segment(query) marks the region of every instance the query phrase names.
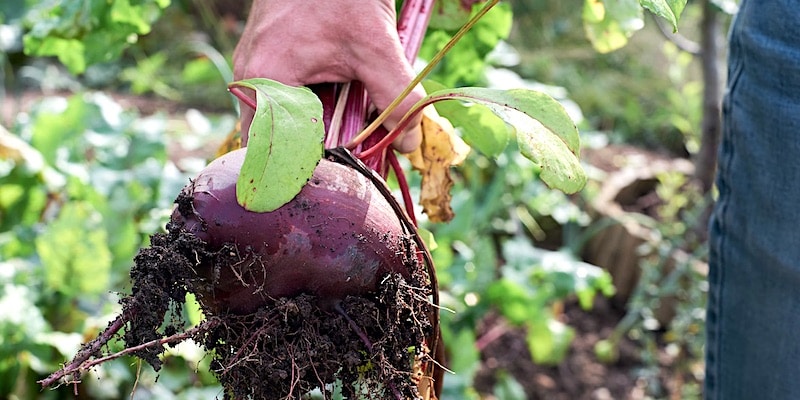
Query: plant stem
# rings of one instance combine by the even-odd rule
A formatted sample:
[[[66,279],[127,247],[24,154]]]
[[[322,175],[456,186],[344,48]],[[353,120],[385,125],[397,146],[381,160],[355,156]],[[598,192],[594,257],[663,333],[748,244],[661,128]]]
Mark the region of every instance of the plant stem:
[[[256,109],[256,102],[242,91],[240,87],[236,86],[229,86],[229,91],[234,95],[246,105],[254,110]]]
[[[349,143],[345,147],[352,150],[380,126],[399,105],[414,89],[433,69],[464,35],[495,5],[500,1],[498,0],[491,0],[459,30],[431,60],[426,66],[389,106],[369,125]],[[413,109],[418,106],[416,104],[400,121],[410,119],[414,114]],[[396,131],[397,127],[391,131]]]
[[[398,21],[398,36],[405,49],[406,58],[411,62],[415,60],[420,49],[424,38],[431,15],[431,11],[435,0],[407,0],[403,4]]]
[[[394,152],[387,152],[387,158],[391,167],[394,172],[397,179],[399,188],[401,192],[407,213],[414,226],[417,226],[417,221],[414,212],[413,201],[410,195],[408,182],[406,178],[403,170],[398,161],[397,157]]]
[[[369,100],[366,90],[362,82],[358,81],[353,81],[348,83],[349,89],[346,100],[342,123],[342,127],[339,134],[339,139],[336,146],[340,146],[344,143],[350,142],[355,135],[362,129],[365,124]]]

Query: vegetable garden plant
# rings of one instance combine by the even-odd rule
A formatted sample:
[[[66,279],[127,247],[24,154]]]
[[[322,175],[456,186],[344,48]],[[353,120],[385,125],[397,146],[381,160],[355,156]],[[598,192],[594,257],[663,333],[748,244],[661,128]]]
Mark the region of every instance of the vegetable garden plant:
[[[378,115],[370,110],[364,91],[357,82],[304,88],[289,87],[263,78],[231,83],[230,90],[256,110],[245,149],[232,150],[213,161],[179,193],[166,233],[152,234],[150,246],[139,251],[131,271],[132,293],[121,300],[122,311],[96,339],[85,344],[72,361],[41,382],[43,386],[76,383],[87,369],[122,355],[133,354],[159,369],[165,347],[191,338],[205,347],[212,358],[210,367],[222,384],[227,398],[298,398],[318,388],[328,398],[337,390],[349,398],[438,398],[446,365],[440,333],[438,284],[434,263],[415,221],[409,186],[399,160],[389,146],[412,118],[423,112],[423,144],[410,158],[413,166],[422,173],[422,204],[431,222],[451,219],[448,169],[463,159],[468,148],[449,123],[432,112],[430,104],[472,103],[472,107],[441,107],[442,112],[490,114],[513,132],[518,151],[538,167],[538,176],[551,188],[574,194],[587,181],[578,159],[580,146],[577,128],[560,103],[544,93],[524,89],[446,88],[427,82],[428,95],[413,107],[391,132],[380,127],[383,121],[404,96],[428,74],[451,46],[498,1],[492,0],[481,7],[389,108]],[[405,1],[399,17],[408,57],[413,60],[422,42],[433,1]],[[179,313],[188,293],[196,297],[206,318],[188,330]],[[100,350],[122,329],[126,349],[106,356]],[[391,172],[398,183],[404,208],[384,182]],[[243,87],[255,93],[255,102],[244,95]]]

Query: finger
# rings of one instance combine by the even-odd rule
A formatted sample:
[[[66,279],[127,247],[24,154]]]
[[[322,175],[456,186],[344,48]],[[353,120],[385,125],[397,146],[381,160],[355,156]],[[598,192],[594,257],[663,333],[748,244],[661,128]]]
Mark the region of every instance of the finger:
[[[377,55],[364,63],[356,71],[357,79],[363,82],[370,97],[377,108],[382,111],[388,107],[414,79],[415,75],[411,66],[405,59],[398,42],[397,50],[389,57],[381,57]],[[402,135],[397,138],[393,144],[396,149],[401,152],[410,152],[417,148],[422,140],[420,127],[421,115],[416,115],[406,126]],[[424,90],[418,85],[400,104],[390,115],[383,124],[389,131],[396,127],[413,105],[425,96]]]

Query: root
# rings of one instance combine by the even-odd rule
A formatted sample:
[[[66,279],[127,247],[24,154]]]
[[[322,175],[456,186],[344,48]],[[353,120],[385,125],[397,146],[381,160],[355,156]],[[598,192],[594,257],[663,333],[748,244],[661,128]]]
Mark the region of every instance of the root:
[[[135,346],[129,347],[117,352],[103,356],[97,357],[101,348],[111,340],[125,324],[125,314],[120,314],[99,337],[85,345],[77,354],[70,363],[46,378],[37,382],[44,388],[50,387],[58,383],[57,387],[63,384],[76,384],[81,382],[80,377],[94,367],[117,358],[134,354],[154,348],[160,348],[168,344],[176,344],[188,339],[196,337],[218,325],[221,321],[217,319],[209,319],[197,326],[183,332],[157,339]]]

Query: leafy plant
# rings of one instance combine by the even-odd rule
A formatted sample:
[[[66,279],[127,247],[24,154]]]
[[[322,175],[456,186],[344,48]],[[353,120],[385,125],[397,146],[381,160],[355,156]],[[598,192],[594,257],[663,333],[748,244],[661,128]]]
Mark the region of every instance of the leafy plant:
[[[152,23],[160,16],[163,9],[169,5],[170,0],[152,0],[136,1],[124,0],[109,2],[101,0],[75,1],[47,1],[39,3],[28,11],[26,18],[26,27],[28,31],[24,38],[26,52],[31,55],[42,56],[56,56],[73,74],[83,73],[90,64],[111,61],[119,57],[124,49],[137,41],[139,35],[144,35],[150,32]]]
[[[29,114],[20,116],[13,133],[0,129],[0,270],[0,300],[4,311],[0,317],[0,328],[4,332],[0,347],[0,397],[33,398],[39,389],[34,381],[76,352],[84,337],[103,327],[115,301],[108,289],[125,287],[132,257],[144,242],[146,234],[164,223],[175,191],[182,186],[186,178],[167,157],[165,138],[166,122],[163,116],[144,117],[125,111],[107,96],[97,93],[85,93],[66,98],[47,98],[38,103]],[[86,390],[98,398],[119,396],[132,387],[133,379],[123,361],[104,370],[111,386],[90,383]],[[180,374],[160,382],[187,388],[192,377],[210,383],[208,374],[192,374],[187,362],[199,363],[200,359],[185,354],[184,360],[171,363],[171,370],[183,363]],[[165,390],[145,383],[141,390]]]
[[[630,36],[644,26],[644,8],[657,16],[663,18],[670,24],[674,31],[677,31],[679,18],[687,2],[686,0],[629,0],[611,1],[585,0],[582,15],[586,34],[596,50],[602,53],[610,52],[625,46]]]

